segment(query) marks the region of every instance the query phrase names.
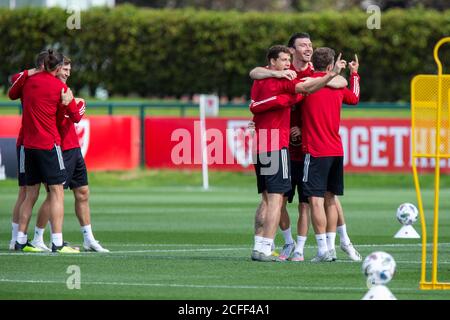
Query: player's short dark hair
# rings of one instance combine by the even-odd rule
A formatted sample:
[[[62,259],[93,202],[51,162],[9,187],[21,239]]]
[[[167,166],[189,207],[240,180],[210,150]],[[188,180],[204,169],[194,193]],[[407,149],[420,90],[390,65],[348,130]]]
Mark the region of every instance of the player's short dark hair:
[[[335,52],[333,49],[326,47],[320,47],[322,48],[317,48],[314,52],[312,56],[312,62],[315,70],[320,71],[325,71],[328,65],[329,65],[334,63]]]
[[[71,59],[66,56],[63,56],[63,64],[64,66],[69,65],[72,63]]]
[[[47,72],[51,72],[55,70],[56,70],[56,68],[63,65],[64,58],[62,54],[53,50],[54,49],[48,49],[48,54],[44,59],[44,67]]]
[[[302,32],[300,33],[296,33],[291,36],[288,42],[288,45],[286,46],[290,47],[295,48],[295,43],[296,39],[303,38],[305,38],[310,39],[310,35],[308,33]]]
[[[44,60],[47,55],[48,55],[48,51],[46,50],[44,51],[42,51],[36,56],[35,65],[36,68],[39,69],[44,65]]]
[[[267,59],[270,64],[270,62],[271,58],[276,60],[279,56],[280,53],[286,53],[290,55],[290,51],[289,51],[288,47],[287,47],[283,45],[275,45],[271,47],[270,47],[267,53]]]

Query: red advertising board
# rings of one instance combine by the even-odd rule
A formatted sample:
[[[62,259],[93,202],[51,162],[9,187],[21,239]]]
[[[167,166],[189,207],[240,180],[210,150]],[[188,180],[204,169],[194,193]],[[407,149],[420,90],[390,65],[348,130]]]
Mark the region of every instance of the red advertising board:
[[[200,121],[196,118],[147,118],[145,120],[145,151],[146,167],[151,168],[182,168],[200,169],[202,165],[200,135]],[[235,171],[246,170],[253,170],[251,154],[251,137],[246,129],[248,125],[248,119],[232,119],[216,118],[206,120],[206,132],[208,160],[210,168]],[[231,136],[237,132],[237,136]]]
[[[3,115],[1,116],[0,117],[0,138],[17,138],[20,129],[21,123],[21,116],[17,116],[13,115],[9,116],[7,115]]]
[[[341,124],[340,132],[345,155],[344,160],[346,172],[411,172],[411,149],[410,138],[411,132],[409,119],[375,119],[344,119]],[[200,124],[197,118],[146,118],[145,123],[145,151],[146,167],[151,168],[171,168],[176,169],[201,168]],[[208,164],[211,169],[239,171],[253,170],[251,154],[251,135],[245,131],[249,119],[235,119],[215,118],[206,120]],[[434,159],[422,159],[417,165],[429,171],[433,166]],[[442,172],[450,172],[450,161],[446,159],[441,161]]]
[[[345,155],[344,160],[346,172],[411,172],[410,119],[343,119],[340,130]],[[77,127],[81,146],[89,170],[126,170],[136,168],[139,164],[140,140],[140,125],[138,117],[124,116],[91,116],[82,120]],[[146,117],[145,122],[145,162],[147,168],[157,169],[161,168],[178,169],[201,169],[200,123],[197,118],[160,118]],[[206,120],[206,135],[209,166],[212,170],[252,171],[252,138],[247,129],[248,118],[211,118]],[[0,116],[0,138],[16,138],[20,127],[20,116]],[[420,159],[418,166],[430,172],[434,166],[434,159]],[[443,172],[450,173],[450,159],[443,159],[440,164]],[[425,144],[425,139],[419,134],[417,138],[418,145]]]
[[[91,116],[83,119],[76,126],[81,148],[85,159],[88,170],[126,170],[136,168],[139,164],[140,130],[139,120],[137,117],[125,116]],[[16,138],[20,128],[21,116],[0,116],[0,138],[5,137],[9,137]]]
[[[140,127],[138,118],[129,116],[92,116],[84,119],[77,125],[77,131],[80,141],[80,145],[85,156],[86,165],[89,170],[122,170],[135,169],[139,165],[140,139]]]

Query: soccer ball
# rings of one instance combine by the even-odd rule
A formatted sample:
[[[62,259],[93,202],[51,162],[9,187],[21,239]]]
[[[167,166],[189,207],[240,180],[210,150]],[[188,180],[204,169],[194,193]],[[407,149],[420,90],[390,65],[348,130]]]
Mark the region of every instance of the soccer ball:
[[[386,284],[393,278],[396,268],[396,262],[390,254],[380,251],[375,252],[366,257],[362,265],[362,271],[367,278],[367,283],[369,287],[373,285],[382,285]]]
[[[396,216],[399,222],[403,225],[411,225],[415,222],[417,221],[418,215],[418,211],[416,207],[413,204],[409,203],[403,203],[398,207],[397,211]]]

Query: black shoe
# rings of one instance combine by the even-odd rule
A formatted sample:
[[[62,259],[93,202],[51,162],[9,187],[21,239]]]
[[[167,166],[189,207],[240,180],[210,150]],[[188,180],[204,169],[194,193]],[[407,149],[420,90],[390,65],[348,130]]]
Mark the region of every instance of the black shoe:
[[[43,250],[39,248],[34,247],[31,243],[27,241],[25,244],[21,244],[16,241],[15,246],[15,251],[30,252],[43,252]]]
[[[14,250],[17,251],[22,251],[26,245],[27,245],[28,241],[24,244],[20,244],[17,240],[15,243],[15,247]]]

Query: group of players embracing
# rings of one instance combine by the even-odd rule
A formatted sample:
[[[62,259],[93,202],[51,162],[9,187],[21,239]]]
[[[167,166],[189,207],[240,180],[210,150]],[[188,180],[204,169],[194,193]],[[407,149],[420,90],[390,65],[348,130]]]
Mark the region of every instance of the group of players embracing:
[[[80,253],[80,248],[71,246],[63,240],[64,200],[64,189],[69,188],[73,190],[75,201],[75,211],[80,224],[84,240],[83,245],[84,250],[99,252],[110,252],[99,244],[92,233],[89,199],[88,177],[75,126],[82,119],[86,106],[84,99],[75,98],[66,84],[71,72],[71,60],[60,53],[50,49],[42,52],[37,55],[35,68],[23,71],[11,77],[11,86],[7,94],[13,100],[20,99],[22,104],[22,120],[20,132],[17,141],[17,154],[19,191],[12,217],[12,234],[9,250],[28,252]],[[45,186],[48,195],[39,208],[33,240],[29,241],[27,231],[33,208],[39,196],[41,183]],[[48,247],[44,242],[43,236],[46,226],[50,221],[51,241]]]
[[[335,244],[336,232],[340,237],[340,247],[352,261],[361,261],[362,257],[352,244],[347,233],[342,207],[338,197],[344,194],[344,175],[343,148],[339,132],[341,107],[343,103],[353,105],[359,103],[360,91],[360,77],[358,73],[359,64],[357,55],[348,65],[340,53],[336,59],[334,50],[327,47],[313,49],[310,37],[307,33],[295,33],[289,40],[287,46],[277,45],[270,47],[267,54],[268,66],[255,68],[249,74],[254,81],[251,92],[250,110],[253,114],[253,119],[249,126],[254,133],[257,155],[255,165],[258,192],[262,198],[256,212],[254,246],[251,257],[255,261],[304,261],[304,246],[307,238],[309,222],[311,220],[319,250],[310,262],[331,262],[337,259]],[[286,207],[287,202],[292,203],[296,188],[299,196],[297,234],[297,242],[292,237],[289,217]],[[279,225],[286,241],[279,255],[274,252],[274,239]],[[348,66],[350,75],[348,81],[339,73]]]

